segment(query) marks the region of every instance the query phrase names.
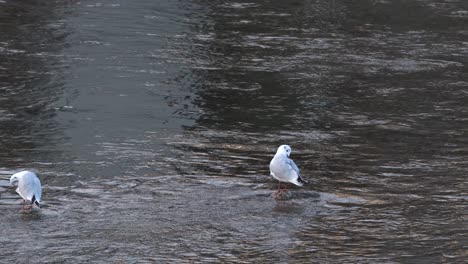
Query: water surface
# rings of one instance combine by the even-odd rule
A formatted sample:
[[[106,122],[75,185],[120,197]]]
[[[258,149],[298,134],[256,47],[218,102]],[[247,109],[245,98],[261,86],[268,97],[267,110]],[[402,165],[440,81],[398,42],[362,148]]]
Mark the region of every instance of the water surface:
[[[0,210],[1,262],[143,263],[148,262],[329,263],[461,263],[468,255],[466,213],[467,209],[468,129],[468,5],[463,1],[284,1],[144,1],[76,1],[40,2],[31,0],[22,2],[0,1]],[[302,188],[290,186],[289,196],[277,202],[271,196],[277,184],[269,175],[268,164],[280,143],[293,146],[293,158],[311,184]],[[43,184],[43,209],[19,213],[21,199],[7,183],[12,173],[25,169],[37,171]]]

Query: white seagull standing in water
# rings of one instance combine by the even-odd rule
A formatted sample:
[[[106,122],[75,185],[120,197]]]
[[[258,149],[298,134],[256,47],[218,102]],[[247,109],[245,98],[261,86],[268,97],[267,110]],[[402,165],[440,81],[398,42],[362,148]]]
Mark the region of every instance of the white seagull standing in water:
[[[308,181],[303,180],[300,175],[300,171],[299,169],[292,159],[288,158],[291,152],[291,147],[287,145],[281,145],[278,149],[275,155],[271,161],[269,167],[271,176],[272,176],[279,181],[278,189],[275,194],[276,199],[281,192],[281,182],[289,182],[294,184],[298,186],[303,186]],[[286,184],[284,190],[286,192]]]
[[[34,203],[40,208],[41,194],[41,184],[37,176],[33,173],[29,171],[22,171],[12,175],[10,179],[10,184],[14,186],[18,186],[16,191],[23,199],[23,204],[22,209],[32,209]],[[27,201],[31,204],[29,208],[25,208],[25,204]]]

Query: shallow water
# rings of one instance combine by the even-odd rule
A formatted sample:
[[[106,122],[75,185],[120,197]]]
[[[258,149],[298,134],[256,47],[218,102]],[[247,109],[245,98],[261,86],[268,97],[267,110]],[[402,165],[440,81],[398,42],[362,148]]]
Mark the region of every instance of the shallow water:
[[[468,256],[467,226],[468,112],[468,4],[463,1],[334,1],[240,2],[210,1],[78,1],[29,2],[0,1],[0,198],[0,262],[37,263],[51,262],[96,263],[193,262],[278,263],[462,263]],[[269,175],[268,164],[279,144],[291,144],[293,158],[311,184],[301,188],[289,186],[289,194],[276,202],[271,196],[277,184]],[[37,171],[43,185],[43,209],[20,213],[21,201],[7,181],[12,173],[25,169]]]

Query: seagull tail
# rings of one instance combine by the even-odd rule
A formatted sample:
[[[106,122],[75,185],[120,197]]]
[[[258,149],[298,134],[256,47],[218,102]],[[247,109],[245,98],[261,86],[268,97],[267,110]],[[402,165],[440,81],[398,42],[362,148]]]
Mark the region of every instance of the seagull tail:
[[[36,199],[35,195],[33,195],[31,204],[35,204],[40,208],[41,208],[40,204]]]
[[[298,175],[297,179],[293,181],[290,182],[298,186],[303,186],[303,185],[308,183],[308,181],[306,181],[303,179]]]
[[[297,180],[301,185],[301,186],[308,183],[308,181],[307,181],[303,179],[302,179],[300,175],[298,175],[298,179]]]

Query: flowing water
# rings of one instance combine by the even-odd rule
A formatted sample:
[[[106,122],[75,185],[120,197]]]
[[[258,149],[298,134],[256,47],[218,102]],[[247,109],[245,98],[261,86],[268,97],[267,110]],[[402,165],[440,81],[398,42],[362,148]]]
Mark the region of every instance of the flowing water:
[[[465,0],[435,1],[344,1],[296,0],[290,1],[142,0],[24,1],[0,0],[0,263],[189,263],[210,262],[255,263],[462,263],[468,259],[467,188],[468,150],[468,4]],[[292,156],[310,183],[302,188],[289,186],[289,194],[276,201],[271,195],[278,184],[269,175],[268,164],[280,144],[292,145]],[[7,181],[13,172],[25,169],[37,171],[43,185],[43,208],[28,212],[20,211],[22,201]]]

